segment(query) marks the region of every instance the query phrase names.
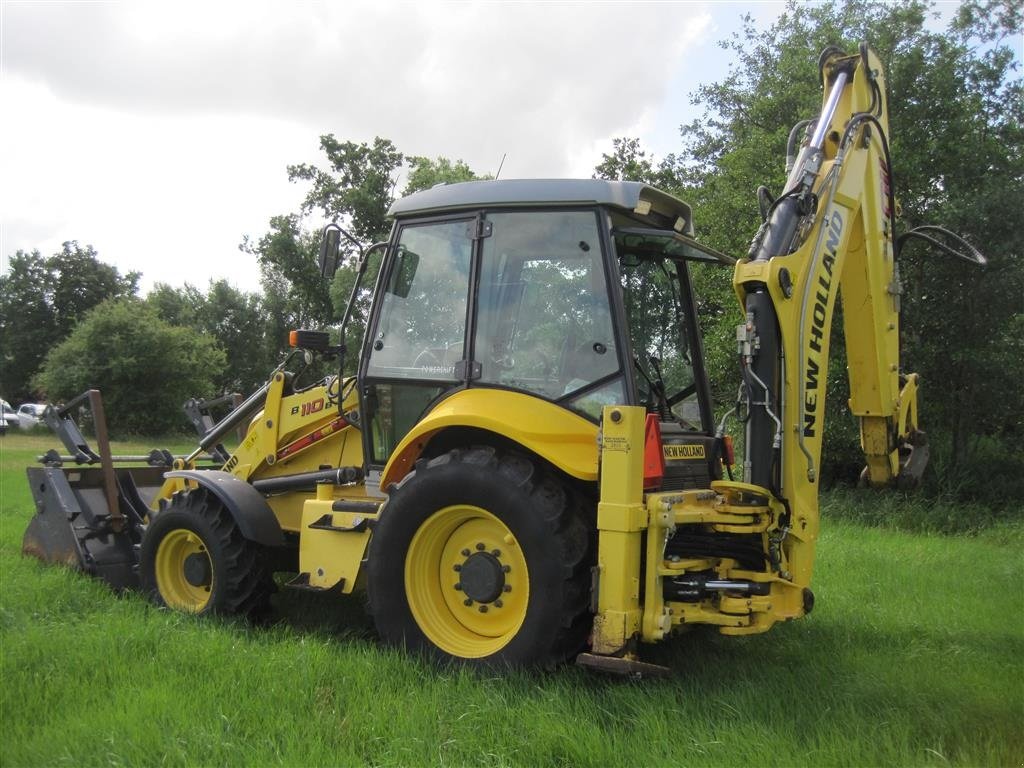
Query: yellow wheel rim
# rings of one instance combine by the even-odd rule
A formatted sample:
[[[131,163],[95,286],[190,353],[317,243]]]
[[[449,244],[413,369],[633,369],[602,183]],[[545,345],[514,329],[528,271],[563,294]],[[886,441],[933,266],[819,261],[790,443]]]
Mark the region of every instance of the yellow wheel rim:
[[[429,641],[446,653],[460,658],[481,658],[497,652],[509,643],[523,624],[529,598],[529,576],[526,561],[518,542],[510,530],[496,516],[476,506],[455,505],[438,510],[423,523],[411,541],[405,563],[405,589],[412,616]]]
[[[173,529],[161,540],[155,555],[155,575],[158,592],[168,607],[188,612],[201,612],[209,602],[213,587],[213,567],[204,542],[195,532],[187,529]]]

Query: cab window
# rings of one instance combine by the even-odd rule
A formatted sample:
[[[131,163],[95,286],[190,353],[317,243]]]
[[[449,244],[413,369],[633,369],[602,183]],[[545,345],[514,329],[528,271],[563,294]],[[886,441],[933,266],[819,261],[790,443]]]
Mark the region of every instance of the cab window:
[[[371,345],[368,372],[370,377],[455,381],[456,364],[464,358],[464,342],[472,240],[467,235],[467,221],[461,220],[406,227],[402,231],[390,268],[383,296],[380,315]]]
[[[597,388],[589,397],[574,397],[620,371],[596,214],[592,211],[545,211],[490,214],[491,235],[483,240],[474,356],[480,367],[480,382],[521,390],[562,402],[596,417],[602,405],[622,401],[622,383]]]

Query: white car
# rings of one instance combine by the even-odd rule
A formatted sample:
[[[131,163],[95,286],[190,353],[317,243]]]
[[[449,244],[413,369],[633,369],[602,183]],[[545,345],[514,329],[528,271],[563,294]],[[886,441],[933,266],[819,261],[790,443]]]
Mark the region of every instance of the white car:
[[[8,428],[12,428],[19,425],[19,418],[17,413],[10,405],[7,401],[0,399],[0,435],[4,434]]]
[[[34,427],[43,423],[43,414],[47,404],[33,403],[25,403],[19,407],[17,414],[20,428],[23,430],[30,430]]]

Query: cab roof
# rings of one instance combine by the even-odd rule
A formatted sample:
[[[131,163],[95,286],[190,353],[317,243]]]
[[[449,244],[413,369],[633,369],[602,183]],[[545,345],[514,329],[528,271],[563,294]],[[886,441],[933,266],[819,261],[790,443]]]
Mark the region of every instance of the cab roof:
[[[403,218],[434,213],[494,207],[535,207],[579,205],[600,205],[615,209],[657,227],[670,229],[689,236],[693,235],[692,213],[690,206],[669,194],[640,182],[585,179],[514,179],[478,181],[440,185],[415,193],[394,202],[388,212],[390,217]]]

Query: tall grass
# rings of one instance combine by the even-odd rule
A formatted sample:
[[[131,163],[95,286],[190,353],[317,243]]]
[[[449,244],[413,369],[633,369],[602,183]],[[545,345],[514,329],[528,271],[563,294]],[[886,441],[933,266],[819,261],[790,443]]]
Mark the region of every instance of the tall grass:
[[[0,758],[1,765],[527,765],[531,766],[792,765],[1019,765],[1024,758],[1024,565],[1019,545],[989,534],[970,537],[912,534],[840,520],[825,520],[815,581],[818,604],[813,615],[756,637],[733,639],[698,630],[646,649],[646,659],[673,667],[674,678],[636,683],[600,677],[571,666],[548,673],[485,674],[460,668],[439,668],[379,645],[359,600],[283,592],[275,597],[277,624],[260,629],[227,620],[199,619],[156,609],[138,595],[116,596],[96,581],[19,556],[20,539],[32,509],[23,469],[40,448],[0,438]]]
[[[1007,505],[994,506],[976,501],[965,501],[942,495],[933,497],[888,489],[866,489],[837,486],[821,496],[821,513],[823,520],[846,520],[860,524],[892,530],[937,534],[962,535],[977,535],[985,532],[989,537],[1019,544],[1024,543],[1021,537],[1024,530],[1024,502],[1018,507]]]

